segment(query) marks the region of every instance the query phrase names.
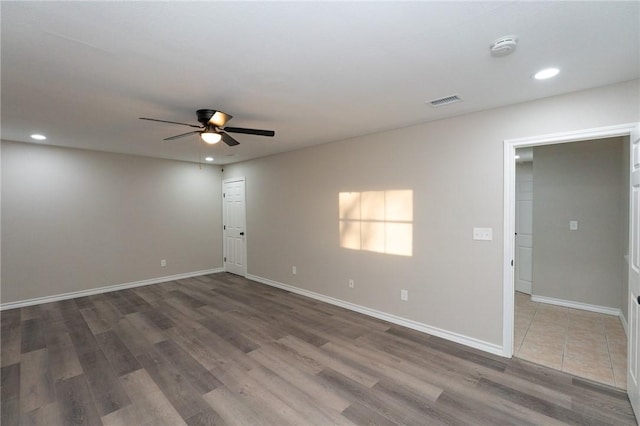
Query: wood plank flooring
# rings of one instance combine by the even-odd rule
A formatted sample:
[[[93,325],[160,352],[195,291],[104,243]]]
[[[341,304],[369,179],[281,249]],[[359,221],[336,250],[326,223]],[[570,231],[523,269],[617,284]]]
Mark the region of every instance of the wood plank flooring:
[[[625,392],[520,360],[501,358],[229,274],[222,273],[1,312],[1,425],[279,425],[507,425],[595,424],[628,425],[637,424]]]

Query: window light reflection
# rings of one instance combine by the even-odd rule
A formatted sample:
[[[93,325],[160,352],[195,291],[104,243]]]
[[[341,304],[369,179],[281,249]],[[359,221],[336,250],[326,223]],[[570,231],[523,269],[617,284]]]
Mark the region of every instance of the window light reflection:
[[[339,216],[340,246],[349,249],[369,251],[388,254],[407,256],[412,256],[413,190],[390,190],[386,191],[345,192],[339,193]]]

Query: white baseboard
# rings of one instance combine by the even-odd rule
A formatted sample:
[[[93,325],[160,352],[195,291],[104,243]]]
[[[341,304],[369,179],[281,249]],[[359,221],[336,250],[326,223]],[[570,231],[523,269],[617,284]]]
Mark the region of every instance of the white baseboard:
[[[619,317],[626,335],[628,338],[628,325],[625,316],[621,313]]]
[[[223,272],[225,268],[216,268],[214,269],[204,270],[150,279],[127,283],[113,285],[66,293],[18,301],[5,303],[0,304],[0,311],[34,305],[48,303],[63,300],[87,296],[115,291],[165,282],[170,281],[221,272]]]
[[[254,281],[285,290],[327,303],[341,307],[395,324],[458,343],[467,346],[504,357],[503,347],[498,345],[428,325],[408,319],[345,301],[321,294],[264,278],[255,275],[247,274],[246,278]]]
[[[594,305],[578,302],[560,299],[553,298],[542,296],[532,295],[531,298],[532,301],[571,308],[584,310],[599,313],[616,316],[621,316],[621,310],[617,308],[606,307],[604,306]]]

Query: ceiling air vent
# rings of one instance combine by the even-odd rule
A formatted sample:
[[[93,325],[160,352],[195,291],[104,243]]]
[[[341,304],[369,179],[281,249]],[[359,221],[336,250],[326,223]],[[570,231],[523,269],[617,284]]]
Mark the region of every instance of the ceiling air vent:
[[[450,96],[449,96],[433,100],[428,102],[431,106],[436,107],[438,107],[454,103],[460,102],[463,100],[456,95],[452,95]]]

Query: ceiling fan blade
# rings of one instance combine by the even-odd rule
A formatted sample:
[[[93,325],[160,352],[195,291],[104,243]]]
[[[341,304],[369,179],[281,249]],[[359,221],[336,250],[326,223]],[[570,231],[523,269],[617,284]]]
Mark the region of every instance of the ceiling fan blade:
[[[139,119],[151,121],[166,123],[183,125],[192,127],[197,128],[202,128],[202,126],[191,124],[178,122],[149,118],[140,117]]]
[[[193,131],[181,134],[163,139],[164,141],[172,140],[188,136],[194,134],[198,134],[202,132],[198,130],[199,131]]]
[[[217,127],[224,127],[225,124],[233,117],[221,111],[215,111],[215,112],[209,120],[209,123],[212,124]]]
[[[220,132],[223,142],[227,144],[228,146],[232,146],[239,145],[239,142],[229,135],[223,132]]]
[[[269,130],[253,129],[247,128],[229,127],[225,127],[224,130],[225,131],[233,133],[239,133],[256,135],[273,137],[275,135],[275,131]]]

